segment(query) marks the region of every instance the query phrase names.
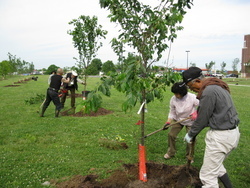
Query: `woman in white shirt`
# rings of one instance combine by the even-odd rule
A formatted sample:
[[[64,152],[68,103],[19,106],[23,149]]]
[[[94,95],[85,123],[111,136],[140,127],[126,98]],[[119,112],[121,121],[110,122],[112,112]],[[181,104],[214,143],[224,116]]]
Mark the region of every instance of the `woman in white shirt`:
[[[199,103],[199,101],[196,97],[196,95],[191,93],[187,92],[187,88],[186,85],[181,82],[177,82],[179,83],[176,83],[172,86],[171,91],[175,95],[171,98],[170,103],[170,110],[168,115],[168,119],[166,123],[166,125],[168,125],[177,121],[179,121],[188,117],[192,114],[192,118],[177,124],[174,124],[171,128],[171,129],[168,134],[168,148],[167,152],[164,156],[165,159],[169,159],[175,155],[176,153],[176,140],[177,136],[184,126],[185,128],[186,126],[186,132],[188,132],[191,128],[193,122],[192,120],[195,115],[197,115],[197,113],[196,109]],[[186,151],[186,158],[189,154],[190,146],[191,145],[187,144]]]

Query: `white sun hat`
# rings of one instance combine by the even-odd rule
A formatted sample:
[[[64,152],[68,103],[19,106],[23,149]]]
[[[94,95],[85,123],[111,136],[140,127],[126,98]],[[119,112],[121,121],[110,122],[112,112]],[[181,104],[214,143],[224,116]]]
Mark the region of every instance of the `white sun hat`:
[[[77,76],[78,76],[77,72],[76,72],[72,70],[72,75]]]

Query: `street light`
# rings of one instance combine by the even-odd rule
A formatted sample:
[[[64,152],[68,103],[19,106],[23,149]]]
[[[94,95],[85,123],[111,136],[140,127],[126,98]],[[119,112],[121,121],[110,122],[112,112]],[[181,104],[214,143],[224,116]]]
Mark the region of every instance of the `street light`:
[[[186,53],[187,51],[187,70],[188,68],[188,53],[191,51],[187,50]]]

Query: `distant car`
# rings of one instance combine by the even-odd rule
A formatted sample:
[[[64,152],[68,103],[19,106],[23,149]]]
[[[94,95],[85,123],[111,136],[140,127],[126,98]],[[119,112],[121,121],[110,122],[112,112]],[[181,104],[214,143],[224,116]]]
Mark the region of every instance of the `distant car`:
[[[226,75],[227,78],[231,77],[238,78],[238,75],[236,74],[230,74]]]
[[[212,74],[213,77],[224,77],[224,75],[222,74]]]

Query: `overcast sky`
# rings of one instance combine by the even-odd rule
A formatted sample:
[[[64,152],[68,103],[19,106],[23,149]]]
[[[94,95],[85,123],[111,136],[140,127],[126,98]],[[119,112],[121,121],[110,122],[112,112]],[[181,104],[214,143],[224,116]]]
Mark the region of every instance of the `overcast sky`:
[[[104,46],[99,50],[97,58],[101,59],[103,63],[108,60],[112,60],[115,64],[117,61],[117,57],[113,52],[109,43],[112,38],[116,36],[117,29],[114,24],[109,22],[108,16],[109,12],[99,7],[99,0],[0,0],[0,61],[8,59],[8,52],[19,57],[23,60],[34,63],[36,69],[47,68],[52,64],[62,67],[69,67],[74,66],[76,62],[72,57],[78,57],[77,50],[73,47],[71,36],[66,33],[71,27],[68,22],[79,17],[81,15],[98,16],[98,22],[103,28],[109,32],[107,38],[104,42]],[[184,30],[177,32],[178,37],[171,46],[169,61],[169,65],[177,67],[187,67],[187,55],[186,50],[190,51],[188,54],[188,62],[194,63],[201,68],[205,68],[205,63],[212,61],[216,61],[216,68],[220,70],[220,65],[223,61],[227,64],[226,68],[232,71],[232,63],[235,58],[241,59],[241,54],[244,41],[244,35],[250,34],[250,26],[249,22],[250,14],[250,0],[194,0],[194,5],[185,16],[182,24]],[[165,51],[162,60],[157,63],[157,65],[164,65],[168,58],[169,51]],[[151,2],[148,0],[141,0],[144,2]],[[240,70],[240,64],[237,69]]]

